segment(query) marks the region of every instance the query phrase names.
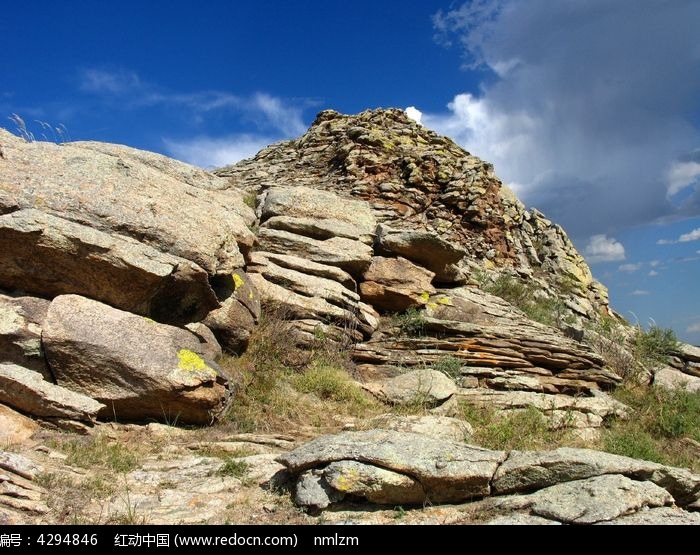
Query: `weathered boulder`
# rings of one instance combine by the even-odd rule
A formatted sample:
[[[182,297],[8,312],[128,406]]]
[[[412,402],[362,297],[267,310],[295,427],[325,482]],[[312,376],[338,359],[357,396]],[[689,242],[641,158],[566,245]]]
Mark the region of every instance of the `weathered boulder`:
[[[0,364],[0,402],[14,409],[39,418],[51,420],[68,420],[92,422],[100,410],[105,409],[104,405],[87,396],[54,384],[44,380],[40,373],[12,364]]]
[[[161,420],[189,424],[208,424],[215,420],[227,406],[231,392],[229,383],[212,361],[202,358],[205,351],[197,336],[188,331],[152,321],[146,318],[115,309],[101,303],[74,295],[58,296],[51,304],[45,324],[43,339],[49,364],[59,384],[95,398],[107,406],[100,411],[100,417],[121,420]]]
[[[302,473],[296,484],[294,501],[299,506],[320,509],[325,509],[333,503],[337,502],[343,499],[344,495],[331,487],[325,479],[323,471],[317,470],[310,470]]]
[[[464,281],[464,277],[456,265],[467,253],[464,249],[441,238],[438,234],[419,230],[405,230],[393,229],[385,225],[380,225],[377,230],[377,248],[380,253],[387,253],[404,257],[426,268],[435,274],[436,281],[444,283]]]
[[[395,405],[404,405],[417,404],[428,407],[435,407],[447,401],[457,390],[455,383],[444,374],[435,370],[421,369],[404,373],[379,383],[365,385],[368,389],[384,402]]]
[[[655,371],[653,381],[654,385],[668,389],[684,389],[691,392],[700,391],[700,377],[685,373],[672,367],[664,367]]]
[[[507,459],[499,468],[492,481],[493,492],[499,495],[545,488],[559,483],[586,479],[597,476],[617,474],[640,480],[646,480],[662,487],[672,495],[679,506],[685,506],[697,500],[700,493],[700,477],[685,469],[670,467],[651,462],[585,449],[561,448],[552,451],[544,452],[528,452],[512,451]]]
[[[384,414],[371,419],[366,425],[371,429],[381,429],[415,433],[428,436],[436,439],[454,441],[458,442],[468,440],[473,433],[473,428],[468,422],[455,418],[431,414],[427,415],[413,415],[403,416],[392,414]]]
[[[323,477],[328,485],[336,491],[344,495],[350,495],[363,498],[370,502],[378,504],[393,504],[413,505],[423,503],[427,498],[426,494],[419,481],[407,475],[360,462],[345,460],[331,463],[323,470]]]
[[[319,437],[277,458],[292,474],[297,475],[314,468],[326,467],[329,463],[343,461],[356,461],[410,477],[421,484],[427,499],[433,502],[455,502],[490,494],[490,481],[498,466],[505,458],[505,453],[478,448],[455,442],[439,441],[420,434],[382,430],[372,430],[360,432],[347,432],[331,436]]]
[[[0,294],[0,363],[13,363],[41,373],[46,380],[51,380],[51,375],[45,360],[41,340],[41,330],[50,302],[44,299],[26,296],[12,297]]]
[[[207,273],[194,263],[156,250],[131,238],[107,233],[32,209],[17,211],[0,217],[0,286],[8,290],[19,289],[50,297],[72,293],[84,295],[134,313],[150,316],[157,320],[173,323],[185,323],[201,319],[219,303],[208,281]]]
[[[613,520],[646,507],[665,507],[673,504],[673,497],[664,489],[650,482],[642,482],[618,475],[602,475],[583,480],[571,481],[554,485],[527,496],[506,501],[500,506],[515,505],[519,508],[528,508],[534,515],[568,524],[594,524]]]
[[[33,435],[40,427],[31,419],[15,411],[4,405],[0,404],[0,445],[10,445],[23,443]]]
[[[396,258],[374,257],[369,268],[365,273],[360,287],[360,291],[363,301],[380,310],[395,312],[399,312],[426,304],[435,291],[431,283],[434,273],[412,263],[403,257]]]
[[[69,143],[58,145],[46,142],[29,143],[1,129],[4,157],[0,170],[0,213],[11,211],[12,207],[38,210],[106,232],[129,236],[158,250],[193,262],[211,275],[228,273],[244,265],[243,253],[252,247],[255,235],[247,228],[256,220],[253,210],[246,206],[241,192],[231,188],[227,180],[217,178],[204,171],[160,155],[142,152],[126,147],[96,143]]]

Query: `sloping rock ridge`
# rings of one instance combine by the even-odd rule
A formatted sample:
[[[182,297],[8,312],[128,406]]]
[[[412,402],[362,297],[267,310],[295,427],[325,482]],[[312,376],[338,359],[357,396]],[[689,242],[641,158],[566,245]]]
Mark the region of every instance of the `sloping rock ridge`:
[[[307,133],[299,139],[270,146],[253,158],[216,171],[218,175],[230,178],[235,187],[259,194],[271,188],[291,186],[337,192],[347,204],[349,198],[365,200],[382,227],[377,244],[383,252],[405,257],[437,274],[437,281],[450,283],[462,277],[456,265],[466,253],[469,261],[485,269],[511,268],[521,275],[537,281],[554,296],[566,296],[571,310],[590,317],[607,310],[607,290],[592,278],[590,270],[563,230],[536,210],[527,210],[495,175],[491,165],[470,154],[449,139],[424,128],[407,117],[402,110],[369,110],[354,116],[346,116],[331,110],[321,112]],[[263,206],[263,220],[268,219],[267,201]],[[316,218],[335,218],[316,211]],[[285,216],[277,210],[275,217]],[[287,214],[296,218],[302,214]]]

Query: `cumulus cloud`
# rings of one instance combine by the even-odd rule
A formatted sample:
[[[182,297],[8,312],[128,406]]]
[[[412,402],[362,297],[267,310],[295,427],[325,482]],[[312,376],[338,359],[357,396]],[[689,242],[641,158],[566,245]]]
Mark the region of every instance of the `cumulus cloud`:
[[[638,289],[631,292],[630,295],[635,296],[646,296],[650,295],[650,292],[646,290],[642,290]]]
[[[483,81],[479,91],[457,93],[444,113],[424,113],[422,124],[452,136],[471,152],[494,163],[498,175],[514,187],[526,203],[542,209],[578,239],[652,221],[700,214],[700,188],[693,154],[700,144],[700,132],[690,117],[700,109],[700,36],[695,25],[700,19],[700,3],[693,0],[664,1],[661,7],[650,1],[628,0],[570,0],[566,2],[499,0],[475,0],[450,11],[438,13],[433,19],[440,42],[462,45],[466,66],[489,69],[494,77]],[[682,199],[675,203],[668,193],[678,194]]]
[[[639,263],[635,264],[625,264],[621,265],[618,267],[618,271],[628,273],[633,273],[637,271],[642,267],[642,263]]]
[[[657,241],[657,244],[662,245],[690,242],[700,240],[700,228],[697,228],[689,232],[681,235],[678,239],[674,240],[669,240],[661,239]]]
[[[649,277],[657,277],[659,274],[660,273],[655,270],[650,270],[648,274]]]
[[[422,112],[413,106],[405,108],[405,112],[408,117],[412,119],[419,124],[423,123],[422,122],[422,116],[423,116]]]
[[[686,328],[686,332],[689,333],[700,333],[700,322],[692,324]]]
[[[164,139],[166,149],[171,156],[182,161],[207,169],[212,169],[235,163],[241,160],[252,157],[260,150],[274,141],[272,139],[253,135],[240,135],[224,138],[200,137],[189,140],[180,141]]]
[[[624,247],[620,242],[613,238],[603,234],[599,234],[591,237],[584,250],[584,255],[589,263],[607,262],[625,260],[625,251]]]

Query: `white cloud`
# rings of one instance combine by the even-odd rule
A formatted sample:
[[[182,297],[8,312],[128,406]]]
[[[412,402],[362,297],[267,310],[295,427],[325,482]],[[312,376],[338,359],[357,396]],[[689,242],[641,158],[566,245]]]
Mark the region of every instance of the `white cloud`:
[[[667,178],[668,195],[672,196],[694,183],[700,175],[700,163],[693,161],[674,161],[668,173]]]
[[[420,124],[422,123],[422,119],[423,113],[414,106],[409,106],[405,110],[406,115],[411,119]]]
[[[700,228],[697,228],[692,231],[688,233],[684,234],[681,235],[678,240],[680,242],[689,242],[693,241],[700,240]]]
[[[700,72],[696,70],[700,48],[700,37],[695,24],[700,18],[700,2],[685,0],[664,3],[663,9],[639,9],[638,0],[570,0],[562,3],[549,0],[475,0],[434,17],[435,27],[443,43],[458,42],[464,50],[466,66],[488,68],[495,74],[483,82],[478,92],[456,94],[445,113],[423,115],[423,125],[452,136],[470,152],[494,163],[497,174],[508,183],[516,182],[525,203],[540,208],[577,238],[599,233],[611,234],[620,229],[660,219],[700,214],[700,184],[690,180],[695,173],[695,153],[700,141],[700,131],[689,115],[700,111]],[[682,206],[674,206],[666,196],[669,191],[684,192]]]
[[[591,237],[584,250],[584,255],[589,263],[607,262],[625,260],[625,250],[623,245],[615,239],[602,234],[598,234]]]
[[[649,277],[655,277],[659,275],[659,274],[660,273],[655,270],[650,270],[648,274]]]
[[[658,267],[661,263],[661,261],[659,260],[654,260],[649,262],[650,267],[654,268]]]
[[[657,241],[657,244],[662,245],[674,244],[681,243],[690,242],[700,240],[700,228],[697,228],[687,233],[683,234],[676,240],[671,240],[661,239]]]
[[[700,333],[700,322],[692,324],[686,328],[686,332],[689,333]]]
[[[650,295],[650,292],[646,290],[639,290],[639,289],[631,292],[630,295],[635,296],[646,296]]]
[[[138,75],[134,72],[123,69],[112,71],[94,68],[88,68],[80,72],[80,89],[88,92],[97,93],[123,94],[141,89],[144,85]]]
[[[207,169],[211,169],[228,165],[253,156],[260,150],[274,141],[269,138],[250,135],[240,135],[224,138],[198,137],[190,140],[182,141],[164,139],[165,146],[170,155],[177,159]]]
[[[301,105],[261,92],[244,96],[213,90],[186,92],[171,91],[143,79],[135,72],[123,69],[115,71],[89,67],[80,73],[80,90],[100,96],[105,101],[124,109],[136,109],[158,106],[183,108],[191,113],[194,121],[201,121],[207,114],[226,110],[239,115],[244,119],[249,120],[269,135],[271,131],[280,138],[286,138],[302,134],[307,127],[303,120],[303,110]]]
[[[622,272],[631,273],[638,271],[642,266],[641,262],[636,264],[625,264],[621,265],[618,267],[618,271]]]

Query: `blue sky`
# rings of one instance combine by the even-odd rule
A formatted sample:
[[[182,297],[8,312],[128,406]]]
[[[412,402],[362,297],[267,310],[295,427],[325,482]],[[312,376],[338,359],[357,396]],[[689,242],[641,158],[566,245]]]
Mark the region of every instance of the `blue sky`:
[[[332,108],[348,114],[375,107],[417,107],[424,125],[451,136],[470,151],[495,164],[497,174],[512,186],[527,205],[537,207],[566,228],[601,280],[610,287],[613,307],[630,319],[673,327],[682,338],[700,345],[700,32],[700,3],[693,0],[587,0],[364,1],[161,1],[35,0],[31,2],[5,2],[0,23],[0,116],[8,129],[15,130],[8,116],[19,113],[37,138],[42,138],[40,121],[65,125],[72,140],[97,140],[122,143],[167,154],[206,167],[222,165],[250,155],[268,143],[302,134],[320,109]]]

